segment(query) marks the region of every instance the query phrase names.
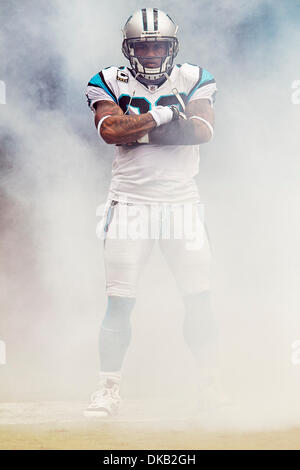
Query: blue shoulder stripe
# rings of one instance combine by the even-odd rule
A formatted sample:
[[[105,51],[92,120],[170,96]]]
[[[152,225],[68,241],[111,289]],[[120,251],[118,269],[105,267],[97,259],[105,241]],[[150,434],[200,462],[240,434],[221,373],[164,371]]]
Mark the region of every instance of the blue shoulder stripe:
[[[105,80],[102,72],[99,72],[99,73],[92,77],[88,85],[99,87],[105,90],[114,100],[118,105],[118,102],[116,97],[112,90],[110,89]]]
[[[194,94],[196,90],[203,86],[211,83],[215,83],[215,80],[212,74],[206,70],[204,69],[199,68],[199,78],[197,82],[191,90],[188,95],[188,99]]]
[[[203,84],[207,82],[208,81],[214,80],[214,78],[212,74],[206,70],[204,69],[202,69],[201,85],[202,84]]]

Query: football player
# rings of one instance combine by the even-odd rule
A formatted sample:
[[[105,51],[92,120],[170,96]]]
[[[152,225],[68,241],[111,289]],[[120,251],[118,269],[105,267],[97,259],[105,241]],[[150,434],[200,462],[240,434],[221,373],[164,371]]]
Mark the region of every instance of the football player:
[[[115,154],[112,166],[112,177],[105,212],[103,231],[104,235],[104,257],[106,277],[107,308],[100,330],[99,341],[100,363],[100,384],[85,412],[86,415],[107,416],[118,412],[121,400],[119,391],[122,365],[131,338],[130,316],[135,304],[137,287],[140,274],[150,254],[156,239],[174,275],[183,298],[185,308],[183,330],[184,337],[196,360],[200,384],[203,390],[217,383],[218,373],[217,329],[213,317],[210,302],[210,278],[209,274],[211,253],[200,210],[200,198],[194,177],[198,173],[200,144],[208,142],[213,137],[214,117],[213,103],[217,88],[213,75],[201,66],[188,63],[173,64],[179,48],[177,36],[177,27],[169,15],[155,8],[143,8],[132,14],[125,24],[122,52],[129,61],[129,66],[109,66],[92,77],[88,84],[86,94],[89,106],[94,113],[95,125],[100,136],[107,144],[115,146]],[[162,237],[167,225],[175,226],[174,217],[170,223],[169,214],[176,209],[188,209],[192,220],[196,226],[196,237],[199,243],[191,246],[186,237]],[[114,236],[127,219],[127,234],[133,232],[142,211],[147,222],[154,220],[158,225],[158,233],[144,237]],[[159,207],[156,212],[151,209]]]

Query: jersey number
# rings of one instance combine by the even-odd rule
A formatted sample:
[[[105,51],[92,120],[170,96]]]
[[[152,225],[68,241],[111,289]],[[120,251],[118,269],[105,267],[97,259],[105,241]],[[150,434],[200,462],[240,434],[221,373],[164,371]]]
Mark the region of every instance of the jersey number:
[[[130,104],[130,99],[131,99],[129,95],[123,95],[119,100],[119,105],[125,114],[129,104],[133,107],[138,108],[140,114],[146,113],[150,110],[151,104],[147,99],[138,97],[132,99]],[[175,95],[165,95],[167,96],[162,96],[156,101],[154,106],[164,106],[177,105],[180,107],[180,111],[183,111],[181,106],[178,101]],[[180,95],[186,104],[186,96],[184,93],[180,93]]]

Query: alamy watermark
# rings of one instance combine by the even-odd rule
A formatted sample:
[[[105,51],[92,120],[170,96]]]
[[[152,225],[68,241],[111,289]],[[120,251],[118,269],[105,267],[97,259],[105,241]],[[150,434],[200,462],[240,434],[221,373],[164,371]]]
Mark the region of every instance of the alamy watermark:
[[[0,80],[0,104],[6,104],[6,86],[4,81]]]
[[[292,354],[291,355],[290,360],[293,365],[299,365],[300,363],[300,340],[295,340],[292,344],[291,346],[293,350]]]
[[[291,103],[294,104],[300,104],[300,80],[294,80],[291,85],[291,88],[294,90],[291,95]]]
[[[192,203],[172,204],[167,203],[135,204],[124,201],[120,202],[109,201],[99,205],[96,212],[96,216],[100,218],[96,230],[97,238],[102,239],[137,240],[158,239],[169,240],[173,239],[178,240],[184,240],[186,244],[186,249],[192,250],[201,248],[205,240],[206,236],[204,225],[204,205],[199,203]]]
[[[6,343],[4,341],[0,340],[0,365],[5,365],[6,363]]]

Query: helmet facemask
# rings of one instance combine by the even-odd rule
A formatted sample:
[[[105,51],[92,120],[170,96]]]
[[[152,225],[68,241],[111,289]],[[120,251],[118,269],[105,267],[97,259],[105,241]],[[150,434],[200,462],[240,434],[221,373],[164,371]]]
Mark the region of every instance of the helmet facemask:
[[[122,50],[125,56],[130,62],[131,66],[135,72],[141,76],[146,80],[150,82],[154,82],[161,79],[172,67],[174,59],[178,51],[178,42],[177,38],[171,37],[152,38],[148,37],[144,39],[138,38],[128,39],[124,39],[122,47]],[[135,46],[140,43],[153,42],[157,43],[158,41],[166,44],[166,53],[162,56],[138,56],[135,51]],[[160,64],[156,67],[146,67],[147,62],[149,62],[153,59],[156,63],[160,58]]]

